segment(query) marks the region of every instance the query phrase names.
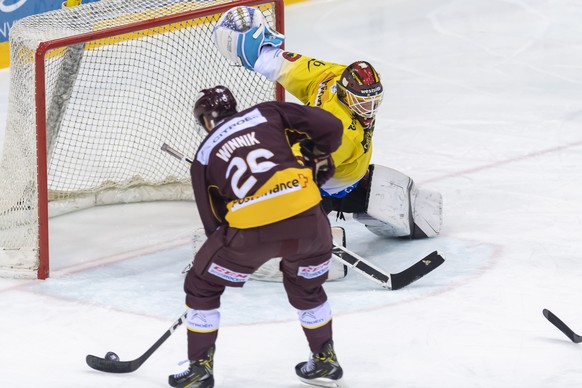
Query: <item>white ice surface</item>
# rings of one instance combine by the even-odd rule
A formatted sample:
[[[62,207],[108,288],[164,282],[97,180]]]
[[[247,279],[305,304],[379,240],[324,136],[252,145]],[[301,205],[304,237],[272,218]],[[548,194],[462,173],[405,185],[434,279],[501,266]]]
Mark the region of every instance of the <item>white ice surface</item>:
[[[317,0],[290,6],[286,10],[286,49],[345,64],[361,58],[374,63],[382,75],[386,93],[375,133],[374,161],[410,174],[419,185],[444,193],[445,221],[441,237],[423,241],[388,240],[377,237],[353,220],[333,222],[347,229],[348,247],[390,272],[398,272],[436,248],[446,256],[446,261],[438,270],[401,291],[384,291],[354,272],[343,281],[328,284],[327,289],[333,310],[336,350],[345,372],[345,387],[355,388],[576,388],[582,386],[582,347],[572,343],[542,317],[542,308],[549,308],[578,331],[582,331],[582,179],[582,3],[574,0],[407,0]],[[102,356],[111,349],[125,361],[140,356],[184,310],[181,270],[191,258],[189,237],[198,225],[195,204],[186,202],[108,206],[51,219],[51,278],[45,281],[0,280],[0,388],[165,387],[168,374],[183,369],[176,363],[186,357],[185,331],[181,327],[135,374],[111,375],[90,370],[84,360],[87,353]],[[300,388],[292,367],[309,355],[303,333],[279,283],[250,282],[243,289],[227,290],[223,298],[222,321],[215,364],[216,387],[233,388],[265,387]],[[0,134],[5,125],[9,70],[0,71]]]

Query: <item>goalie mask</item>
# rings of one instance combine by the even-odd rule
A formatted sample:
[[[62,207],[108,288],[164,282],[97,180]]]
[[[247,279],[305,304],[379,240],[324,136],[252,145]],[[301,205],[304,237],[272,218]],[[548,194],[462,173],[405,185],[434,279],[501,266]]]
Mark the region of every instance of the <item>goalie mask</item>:
[[[194,105],[194,115],[198,123],[204,128],[209,130],[213,128],[219,120],[220,120],[233,115],[237,113],[236,106],[236,100],[235,98],[229,89],[223,86],[215,86],[215,87],[201,90]],[[205,122],[204,117],[212,127],[208,128]]]
[[[372,65],[364,61],[359,61],[351,64],[345,69],[337,83],[337,92],[339,100],[343,103],[354,113],[360,118],[365,119],[374,119],[383,98],[383,87],[380,81],[380,77]]]

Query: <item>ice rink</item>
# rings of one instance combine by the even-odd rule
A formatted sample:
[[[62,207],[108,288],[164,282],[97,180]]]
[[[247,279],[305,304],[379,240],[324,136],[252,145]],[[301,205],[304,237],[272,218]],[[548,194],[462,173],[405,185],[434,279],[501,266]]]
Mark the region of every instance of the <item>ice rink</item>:
[[[582,387],[582,346],[571,342],[542,316],[542,308],[549,308],[580,334],[582,328],[582,235],[582,2],[575,0],[314,0],[286,7],[286,49],[346,65],[360,58],[374,64],[381,74],[386,93],[374,136],[374,162],[395,168],[413,177],[418,185],[444,194],[444,229],[438,238],[414,241],[381,239],[352,219],[331,222],[346,228],[348,247],[389,272],[399,272],[433,250],[439,250],[447,261],[431,274],[402,290],[388,292],[353,271],[342,281],[328,283],[327,289],[333,311],[336,352],[344,370],[343,388],[576,388]],[[186,358],[186,332],[182,326],[138,371],[124,376],[93,371],[85,363],[86,354],[102,355],[113,349],[123,361],[139,357],[184,311],[181,270],[191,258],[190,236],[198,224],[195,203],[173,202],[101,207],[51,219],[51,278],[45,281],[0,279],[0,388],[90,388],[167,387],[167,375],[185,369],[177,363]],[[306,359],[309,352],[293,308],[289,307],[281,284],[250,281],[243,289],[227,290],[223,298],[222,321],[215,360],[216,388],[298,388],[305,386],[296,379],[293,365]],[[5,126],[9,70],[0,70],[0,134]]]

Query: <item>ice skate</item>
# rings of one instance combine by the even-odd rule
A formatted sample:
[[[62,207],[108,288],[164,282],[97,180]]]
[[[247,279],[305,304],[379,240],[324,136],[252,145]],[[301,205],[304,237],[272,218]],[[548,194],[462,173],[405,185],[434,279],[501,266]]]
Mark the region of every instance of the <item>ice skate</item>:
[[[173,387],[184,388],[214,388],[213,367],[214,346],[208,350],[206,358],[190,362],[188,369],[183,372],[169,376],[169,385]]]
[[[298,376],[301,381],[307,384],[324,387],[339,387],[338,380],[340,380],[343,375],[343,371],[338,362],[333,346],[333,342],[331,341],[325,344],[323,352],[315,354],[312,354],[307,362],[302,362],[296,365],[295,369]]]

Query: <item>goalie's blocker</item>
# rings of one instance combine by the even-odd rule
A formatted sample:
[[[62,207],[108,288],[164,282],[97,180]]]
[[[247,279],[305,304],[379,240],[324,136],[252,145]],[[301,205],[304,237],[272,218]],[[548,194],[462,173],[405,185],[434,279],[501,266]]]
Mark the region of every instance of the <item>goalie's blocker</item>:
[[[264,16],[260,10],[256,8],[243,6],[239,6],[230,9],[224,13],[217,23],[214,29],[213,34],[216,46],[222,55],[235,64],[243,66],[248,69],[253,70],[255,64],[259,56],[261,49],[265,46],[280,47],[284,41],[284,36],[270,28]]]

